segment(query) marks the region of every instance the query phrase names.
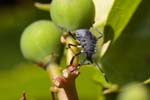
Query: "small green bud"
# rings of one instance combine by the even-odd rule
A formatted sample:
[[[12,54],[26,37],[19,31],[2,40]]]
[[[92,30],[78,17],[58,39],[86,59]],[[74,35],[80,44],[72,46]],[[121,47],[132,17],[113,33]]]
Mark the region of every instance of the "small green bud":
[[[77,29],[83,28],[87,28],[88,29],[93,26],[95,14],[95,8],[94,4],[92,0],[53,0],[50,7],[50,12],[52,20],[59,26],[64,29],[68,31],[69,29],[69,31],[73,31]]]
[[[141,85],[143,84],[131,83],[133,84],[129,84],[122,89],[120,94],[119,95],[117,100],[149,100],[149,96],[148,91],[145,86]]]
[[[51,21],[45,20],[39,20],[41,21],[37,21],[28,26],[24,31],[21,37],[21,50],[25,58],[29,60],[33,61],[37,63],[43,64],[47,64],[48,62],[53,60],[57,58],[58,60],[63,50],[62,49],[62,45],[60,41],[61,32],[57,29],[57,28]]]

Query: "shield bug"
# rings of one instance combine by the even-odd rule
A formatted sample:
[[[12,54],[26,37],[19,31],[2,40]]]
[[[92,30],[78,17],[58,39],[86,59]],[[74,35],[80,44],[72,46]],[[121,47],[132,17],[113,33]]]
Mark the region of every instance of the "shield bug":
[[[78,69],[81,65],[85,65],[92,64],[93,62],[93,55],[95,54],[96,50],[96,44],[99,39],[103,37],[101,36],[103,36],[101,32],[100,32],[95,28],[93,29],[99,33],[99,35],[100,36],[96,37],[91,33],[93,32],[91,32],[87,29],[79,29],[75,31],[75,34],[72,34],[70,31],[69,33],[72,37],[72,38],[76,40],[78,44],[77,45],[73,44],[68,44],[68,48],[71,48],[71,46],[78,47],[76,48],[81,48],[81,50],[75,54],[72,58],[70,62],[70,65],[73,65],[73,60],[74,62],[75,57],[79,56],[81,53],[85,54],[85,56],[86,56],[84,60],[77,65]],[[100,71],[101,71],[104,76],[107,82],[106,74],[105,76],[105,74],[101,67],[101,65],[100,67],[97,63],[96,65]],[[86,60],[90,61],[90,63],[88,62],[87,64]]]

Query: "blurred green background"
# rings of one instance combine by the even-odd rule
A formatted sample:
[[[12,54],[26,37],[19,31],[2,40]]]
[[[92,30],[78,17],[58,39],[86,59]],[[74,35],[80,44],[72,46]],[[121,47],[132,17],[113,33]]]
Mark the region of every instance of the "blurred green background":
[[[150,66],[150,49],[149,45],[150,41],[150,22],[149,18],[150,14],[150,4],[148,0],[134,0],[134,4],[129,0],[115,0],[113,6],[111,7],[113,0],[94,0],[96,5],[96,10],[96,21],[97,25],[104,34],[105,36],[104,41],[107,45],[108,40],[113,40],[105,54],[101,60],[102,65],[107,76],[110,81],[116,84],[123,85],[130,82],[142,82],[149,78],[150,74],[149,72]],[[47,72],[30,62],[25,60],[21,53],[20,48],[20,38],[23,31],[29,24],[37,20],[42,19],[49,19],[50,21],[50,16],[49,12],[41,11],[35,8],[33,4],[37,1],[44,2],[42,3],[50,2],[50,0],[0,0],[0,47],[0,100],[19,100],[23,91],[26,91],[27,96],[27,100],[51,100],[50,87],[50,82],[48,77]],[[96,100],[99,96],[99,100],[104,100],[102,94],[100,81],[104,80],[102,76],[97,68],[92,66],[82,67],[80,71],[81,73],[77,79],[76,83],[77,89],[79,96],[79,100]],[[106,95],[106,100],[112,100],[113,96],[107,97]],[[102,50],[107,48],[103,47],[102,46]],[[131,7],[133,9],[127,9]],[[63,64],[62,67],[66,67]],[[125,100],[123,99],[117,99],[120,100]],[[109,9],[110,13],[108,15]],[[148,98],[144,100],[149,100]]]
[[[0,3],[0,56],[0,100],[19,100],[23,91],[26,91],[27,96],[27,100],[49,100],[51,99],[50,94],[49,87],[50,89],[50,84],[49,79],[47,73],[43,69],[39,68],[35,65],[34,65],[30,62],[26,61],[23,57],[20,50],[20,37],[24,28],[31,23],[39,19],[50,19],[49,14],[48,12],[41,11],[37,9],[33,6],[33,2],[37,1],[44,2],[42,3],[50,2],[50,0],[1,0]],[[97,85],[91,81],[93,78],[93,74],[98,71],[97,70],[96,68],[91,67],[81,68],[81,73],[82,73],[77,80],[77,89],[79,92],[79,96],[80,100],[84,99],[89,100],[94,100],[98,96],[98,92],[100,91]]]

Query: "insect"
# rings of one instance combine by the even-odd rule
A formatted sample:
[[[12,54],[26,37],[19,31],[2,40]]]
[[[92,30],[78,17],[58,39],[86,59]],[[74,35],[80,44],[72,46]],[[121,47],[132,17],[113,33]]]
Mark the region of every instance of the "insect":
[[[74,39],[78,42],[78,45],[72,44],[68,44],[68,47],[71,48],[71,46],[78,47],[76,48],[81,48],[81,50],[75,54],[72,58],[70,62],[70,65],[72,65],[75,58],[76,57],[82,53],[86,55],[84,56],[86,56],[84,60],[77,65],[78,69],[81,65],[85,65],[92,64],[93,62],[93,55],[95,54],[96,50],[96,44],[99,39],[103,36],[102,33],[100,33],[95,27],[94,29],[100,34],[98,35],[100,36],[96,37],[87,29],[79,29],[75,31],[75,35],[73,35],[70,31],[69,33],[72,37]],[[107,82],[107,79],[104,72],[101,67],[97,64],[96,64],[97,66],[100,70],[104,76]],[[87,63],[86,60],[90,61],[90,63]]]

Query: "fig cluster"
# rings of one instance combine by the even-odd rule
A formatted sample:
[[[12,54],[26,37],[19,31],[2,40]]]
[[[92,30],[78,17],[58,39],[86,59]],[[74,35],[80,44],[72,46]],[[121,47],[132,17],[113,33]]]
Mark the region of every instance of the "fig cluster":
[[[29,60],[37,63],[41,63],[45,65],[50,62],[54,60],[52,59],[57,59],[56,61],[60,60],[61,56],[63,52],[63,46],[60,41],[60,37],[61,37],[63,31],[74,31],[78,29],[84,28],[88,29],[93,26],[95,14],[95,9],[94,4],[92,0],[52,0],[52,2],[50,5],[50,12],[51,20],[39,20],[34,22],[25,28],[21,37],[21,50],[22,52],[24,57]]]

